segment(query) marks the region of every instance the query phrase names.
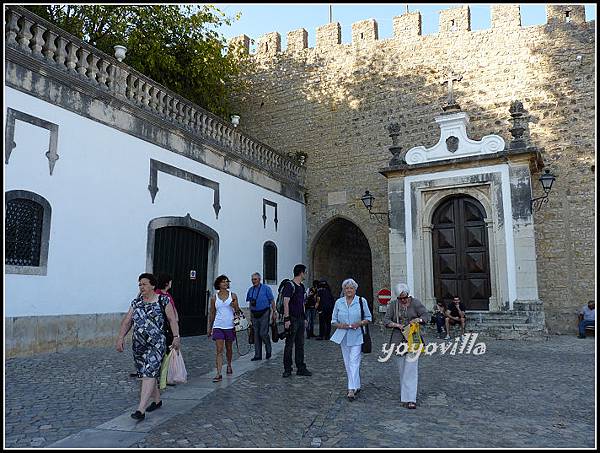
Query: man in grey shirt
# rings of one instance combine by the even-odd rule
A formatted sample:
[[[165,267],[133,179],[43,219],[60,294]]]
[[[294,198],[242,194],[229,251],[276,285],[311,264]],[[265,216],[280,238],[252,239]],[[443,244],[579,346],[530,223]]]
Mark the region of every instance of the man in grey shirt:
[[[591,326],[595,326],[595,303],[592,299],[587,305],[582,308],[579,315],[579,333],[578,338],[585,338],[585,331],[586,327]]]

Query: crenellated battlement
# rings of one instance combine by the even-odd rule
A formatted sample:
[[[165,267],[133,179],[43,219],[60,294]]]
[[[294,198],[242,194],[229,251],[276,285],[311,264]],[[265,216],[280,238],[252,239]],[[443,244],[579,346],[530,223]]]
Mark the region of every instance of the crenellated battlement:
[[[313,49],[308,47],[308,33],[304,28],[287,32],[287,48],[282,52],[281,45],[281,35],[277,32],[268,33],[259,37],[257,49],[254,55],[259,58],[269,58],[281,53],[293,54],[308,49]],[[469,6],[464,5],[460,7],[441,10],[439,20],[439,32],[432,35],[444,38],[467,33],[474,33],[471,29],[471,15]],[[491,12],[491,30],[505,33],[522,28],[521,21],[520,6],[516,4],[498,4],[490,6]],[[569,5],[546,5],[546,24],[540,26],[554,26],[560,24],[568,23],[579,25],[586,23],[584,5]],[[392,41],[406,41],[422,36],[422,17],[419,11],[405,13],[393,18],[393,34]],[[374,19],[365,19],[352,24],[351,46],[363,47],[391,40],[379,40],[378,22]],[[316,28],[316,44],[314,49],[320,51],[336,50],[342,43],[341,23],[333,22]],[[250,54],[250,37],[242,35],[231,39],[229,43],[237,43],[241,44],[245,53]]]

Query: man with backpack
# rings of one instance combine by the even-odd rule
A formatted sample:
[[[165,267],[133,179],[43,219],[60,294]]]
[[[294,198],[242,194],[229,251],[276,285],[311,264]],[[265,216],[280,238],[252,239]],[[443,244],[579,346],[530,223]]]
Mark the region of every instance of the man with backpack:
[[[292,373],[292,348],[295,347],[295,362],[297,370],[296,374],[300,376],[311,376],[312,374],[307,368],[304,359],[304,332],[307,326],[305,314],[305,288],[302,283],[305,278],[306,268],[303,264],[299,264],[294,267],[294,278],[285,284],[282,290],[283,302],[284,327],[287,333],[284,351],[284,369],[283,378],[290,377]]]

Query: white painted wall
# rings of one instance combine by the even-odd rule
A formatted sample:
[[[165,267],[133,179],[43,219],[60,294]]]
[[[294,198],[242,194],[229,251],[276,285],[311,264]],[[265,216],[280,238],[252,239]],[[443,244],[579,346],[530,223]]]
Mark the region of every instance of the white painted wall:
[[[232,281],[232,289],[243,301],[253,272],[263,272],[262,254],[264,241],[271,240],[278,246],[278,280],[290,276],[294,265],[303,261],[304,254],[305,220],[304,205],[255,185],[73,113],[16,90],[5,87],[5,106],[48,120],[59,125],[58,149],[59,159],[50,177],[45,153],[48,149],[49,131],[17,120],[15,130],[16,146],[5,169],[5,191],[21,189],[34,192],[47,199],[52,209],[47,276],[5,274],[5,317],[20,316],[125,312],[137,291],[137,276],[145,271],[148,224],[152,219],[165,216],[183,216],[187,214],[218,232],[220,241],[217,274],[226,273]],[[220,183],[220,203],[222,207],[217,221],[213,208],[213,190],[158,172],[159,191],[153,205],[148,187],[151,157]],[[273,208],[267,207],[267,227],[263,227],[262,213],[263,197],[277,203],[279,224],[276,233],[273,221]]]

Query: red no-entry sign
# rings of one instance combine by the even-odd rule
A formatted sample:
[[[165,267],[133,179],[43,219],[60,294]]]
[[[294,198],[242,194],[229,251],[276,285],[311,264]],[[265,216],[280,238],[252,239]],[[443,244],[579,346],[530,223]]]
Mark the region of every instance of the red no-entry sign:
[[[385,289],[380,290],[377,294],[379,304],[383,305],[387,305],[389,302],[391,298],[391,291],[388,289],[383,288]]]

